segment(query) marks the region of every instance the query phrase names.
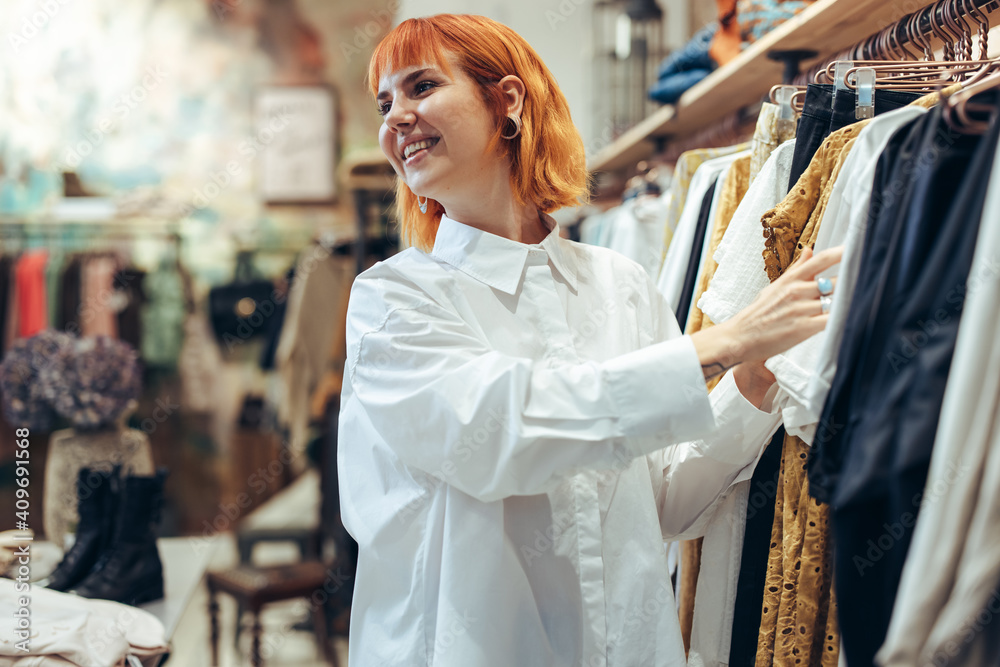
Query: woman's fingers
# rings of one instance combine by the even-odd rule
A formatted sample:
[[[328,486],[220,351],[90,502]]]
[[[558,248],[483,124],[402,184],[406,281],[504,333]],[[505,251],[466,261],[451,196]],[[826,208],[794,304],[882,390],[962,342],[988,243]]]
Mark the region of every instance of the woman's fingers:
[[[814,254],[810,248],[805,248],[799,257],[780,278],[763,290],[756,300],[734,319],[734,328],[741,340],[746,354],[745,360],[764,359],[784,351],[823,330],[829,319],[828,313],[824,313],[819,286],[815,277],[841,260],[844,248],[836,247]],[[835,291],[837,279],[832,277],[831,283]]]
[[[800,280],[789,287],[788,293],[798,298],[804,299],[817,300],[821,295],[818,284],[816,280]],[[835,277],[830,280],[834,291],[836,290],[837,278]]]
[[[809,248],[804,249],[799,259],[791,265],[784,275],[788,276],[793,280],[814,280],[818,274],[841,261],[843,254],[843,245],[825,250],[813,255]]]

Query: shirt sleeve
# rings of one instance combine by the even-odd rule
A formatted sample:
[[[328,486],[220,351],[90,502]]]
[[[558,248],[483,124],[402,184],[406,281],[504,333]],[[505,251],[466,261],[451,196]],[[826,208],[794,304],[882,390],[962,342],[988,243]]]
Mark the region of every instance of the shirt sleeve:
[[[354,283],[348,315],[348,360],[343,399],[358,402],[369,425],[403,463],[439,478],[483,502],[546,491],[557,475],[582,467],[609,467],[672,443],[683,442],[710,432],[716,426],[697,356],[689,338],[677,337],[607,361],[556,365],[501,353],[491,348],[458,314],[418,294],[399,294],[400,286],[362,276]],[[342,423],[343,430],[352,432],[351,425]]]
[[[708,437],[657,451],[648,456],[663,539],[690,539],[704,535],[713,514],[711,510],[722,494],[734,484],[750,479],[758,461],[780,422],[780,411],[775,408],[768,411],[759,410],[743,397],[730,370],[710,394],[711,403],[718,428]]]
[[[764,410],[758,409],[743,396],[736,383],[733,373],[728,371],[709,396],[717,428],[699,439],[655,451],[647,456],[662,532],[664,539],[689,539],[703,535],[713,515],[712,508],[731,485],[751,478],[756,464],[780,423],[781,415],[773,400],[778,385],[773,385],[764,400]],[[674,340],[681,334],[674,315],[650,281],[650,300],[654,326],[660,339]]]

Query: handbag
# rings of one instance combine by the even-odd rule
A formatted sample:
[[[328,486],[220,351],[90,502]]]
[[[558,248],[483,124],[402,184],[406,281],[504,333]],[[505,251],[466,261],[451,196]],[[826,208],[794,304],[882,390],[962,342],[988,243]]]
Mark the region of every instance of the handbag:
[[[208,301],[211,326],[221,346],[231,352],[236,346],[263,335],[267,332],[270,319],[278,309],[273,281],[258,277],[253,266],[253,251],[241,251],[237,256],[237,263],[233,279],[230,283],[212,288],[209,293]]]

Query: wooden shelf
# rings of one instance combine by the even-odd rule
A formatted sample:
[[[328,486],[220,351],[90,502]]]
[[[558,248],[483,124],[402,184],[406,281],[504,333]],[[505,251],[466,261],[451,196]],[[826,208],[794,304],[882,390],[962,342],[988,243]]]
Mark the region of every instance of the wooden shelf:
[[[819,53],[818,57],[802,62],[803,70],[857,43],[909,13],[931,4],[934,0],[916,0],[907,3],[887,2],[883,0],[818,0],[797,16],[787,21],[745,50],[733,61],[719,68],[684,94],[676,104],[662,107],[590,159],[590,171],[615,171],[625,169],[654,154],[656,140],[688,135],[707,127],[741,108],[757,102],[775,85],[782,82],[783,64],[769,59],[766,54],[773,51],[810,50]]]

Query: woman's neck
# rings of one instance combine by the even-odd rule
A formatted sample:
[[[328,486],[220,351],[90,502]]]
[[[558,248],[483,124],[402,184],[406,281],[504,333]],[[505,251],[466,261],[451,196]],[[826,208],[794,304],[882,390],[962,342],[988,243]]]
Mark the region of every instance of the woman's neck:
[[[445,211],[448,217],[486,232],[526,244],[538,244],[550,233],[537,208],[529,204],[518,208],[512,199],[493,207],[486,203],[472,207],[445,205]]]

